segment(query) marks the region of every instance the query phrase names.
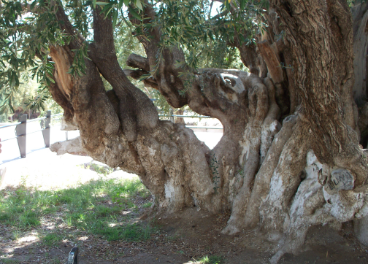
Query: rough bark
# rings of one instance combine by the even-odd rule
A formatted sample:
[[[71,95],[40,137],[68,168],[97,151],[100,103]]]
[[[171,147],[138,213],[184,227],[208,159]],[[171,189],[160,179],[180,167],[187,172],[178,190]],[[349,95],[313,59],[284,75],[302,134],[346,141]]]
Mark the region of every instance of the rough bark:
[[[56,82],[53,95],[78,125],[81,135],[81,144],[86,153],[99,161],[137,174],[155,197],[155,209],[164,216],[189,207],[195,207],[215,213],[231,209],[231,215],[224,233],[233,234],[245,228],[255,228],[268,239],[275,242],[275,255],[270,262],[276,263],[283,253],[299,251],[310,226],[337,221],[344,222],[363,217],[368,214],[366,181],[368,169],[367,162],[358,144],[356,105],[353,99],[353,27],[350,12],[346,4],[336,0],[321,1],[273,0],[270,5],[282,23],[273,23],[274,31],[285,30],[285,38],[280,42],[271,43],[273,38],[258,43],[258,51],[267,67],[268,78],[258,72],[250,73],[234,70],[202,69],[195,72],[185,67],[177,68],[177,61],[185,62],[183,52],[177,47],[160,48],[160,28],[150,26],[138,37],[146,50],[147,58],[134,55],[129,57],[128,64],[138,71],[124,71],[119,66],[115,52],[111,19],[105,18],[98,7],[94,10],[94,42],[88,46],[91,60],[86,60],[86,76],[71,77],[68,72],[73,55],[70,50],[81,43],[80,37],[66,47],[51,47],[51,56],[56,65],[54,75]],[[184,125],[159,120],[157,112],[149,98],[130,82],[126,74],[136,78],[149,71],[154,75],[144,83],[159,90],[172,107],[178,108],[187,105],[198,113],[220,119],[224,129],[224,135],[216,147],[212,150],[197,139],[193,132]],[[144,15],[151,19],[155,18],[154,10],[146,0]],[[112,85],[113,91],[105,92],[100,74]],[[61,26],[68,30],[68,21],[64,21]],[[59,18],[65,18],[61,9]],[[158,50],[163,57],[157,59]],[[69,29],[69,34],[78,34]],[[281,63],[289,67],[280,68]]]
[[[359,119],[358,123],[360,134],[360,143],[365,147],[367,147],[368,139],[368,114],[367,110],[368,105],[366,103],[368,98],[367,97],[368,90],[367,89],[367,83],[366,79],[367,73],[368,31],[367,23],[368,19],[368,5],[365,3],[361,3],[354,7],[352,11],[354,22],[354,28],[353,26],[354,34],[354,66],[355,82],[353,91],[354,99],[357,104],[359,108]]]
[[[367,59],[363,58],[367,58],[368,44],[368,28],[367,24],[368,18],[368,12],[367,14],[368,5],[365,3],[361,3],[354,7],[352,11],[353,15],[354,23],[354,42],[353,47],[355,56],[354,59],[354,64],[355,82],[353,95],[356,102],[361,106],[367,101],[367,83],[366,79],[367,69]]]

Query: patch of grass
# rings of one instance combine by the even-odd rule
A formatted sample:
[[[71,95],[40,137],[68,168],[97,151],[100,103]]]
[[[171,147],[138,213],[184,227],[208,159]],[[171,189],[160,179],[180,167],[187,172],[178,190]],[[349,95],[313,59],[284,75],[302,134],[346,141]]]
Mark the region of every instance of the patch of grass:
[[[5,212],[0,212],[0,222],[10,221],[9,220],[11,219],[11,215],[9,213]]]
[[[220,256],[216,256],[215,255],[211,256],[206,256],[200,259],[199,259],[197,263],[204,264],[224,264],[225,262],[224,263],[224,258]]]
[[[58,259],[54,258],[56,259],[52,259],[50,263],[51,264],[61,264],[62,263],[60,259]]]
[[[150,224],[132,224],[129,222],[130,216],[129,214],[122,215],[122,210],[133,211],[137,208],[134,202],[138,199],[147,198],[150,194],[149,192],[139,180],[119,180],[115,179],[105,180],[101,179],[96,181],[92,181],[79,187],[53,191],[42,191],[22,186],[12,189],[0,190],[0,221],[14,230],[24,231],[39,226],[43,218],[51,219],[57,217],[70,228],[74,228],[104,237],[108,240],[122,240],[135,241],[148,239],[155,230]],[[47,245],[52,245],[61,240],[60,236],[54,233],[46,234],[42,239],[43,243]],[[152,203],[147,203],[144,207],[149,207]]]
[[[31,195],[29,197],[29,192],[26,188],[21,186],[13,192],[11,193],[4,191],[0,191],[0,197],[3,195],[3,198],[0,198],[0,218],[1,222],[5,224],[12,225],[16,225],[20,228],[24,228],[35,227],[40,225],[39,219],[37,215],[37,206],[33,204]]]
[[[112,207],[108,207],[101,205],[99,205],[94,208],[96,216],[99,217],[107,217],[107,216],[116,214],[120,212],[121,210],[122,209],[117,206]]]
[[[87,169],[89,169],[96,172],[97,173],[101,175],[106,176],[112,173],[113,171],[113,169],[107,166],[101,165],[95,163],[91,163],[89,164],[85,164],[83,167]]]
[[[12,232],[12,239],[15,240],[19,239],[20,238],[22,233],[20,231],[16,230]]]
[[[121,235],[124,240],[133,241],[147,240],[155,230],[156,229],[150,226],[151,225],[142,226],[137,224],[133,224],[133,225],[124,226],[121,231]]]
[[[157,230],[149,224],[128,224],[118,225],[110,221],[104,221],[104,219],[100,219],[88,226],[87,230],[94,234],[100,235],[104,238],[109,241],[123,240],[128,241],[143,241],[149,239],[152,233],[153,233]]]
[[[48,233],[50,234],[46,234],[41,240],[44,245],[49,246],[53,246],[55,245],[62,240],[62,236],[60,234],[56,233]]]
[[[21,262],[17,260],[5,259],[0,258],[1,263],[8,264],[16,264],[21,263]]]
[[[111,198],[112,196],[112,201],[121,205],[124,205],[128,207],[132,207],[134,206],[131,202],[130,197],[139,196],[143,198],[147,198],[150,194],[149,192],[140,181],[127,181],[126,184],[122,185],[115,185],[112,180],[106,182],[110,186],[108,194]]]
[[[152,204],[151,202],[148,202],[144,204],[141,206],[144,208],[149,208],[153,205]]]
[[[32,227],[39,226],[40,224],[39,218],[37,217],[37,213],[34,211],[28,210],[19,215],[19,226],[22,227]]]

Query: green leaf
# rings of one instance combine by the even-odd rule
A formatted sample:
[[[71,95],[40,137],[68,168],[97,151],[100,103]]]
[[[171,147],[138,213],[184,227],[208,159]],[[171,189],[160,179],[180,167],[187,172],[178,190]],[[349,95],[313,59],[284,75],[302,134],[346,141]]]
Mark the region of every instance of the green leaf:
[[[31,8],[31,10],[33,10],[35,6],[38,1],[36,0],[32,2],[30,6]]]
[[[135,18],[141,21],[142,19],[140,15],[130,6],[129,7],[129,13]]]
[[[51,83],[55,83],[55,81],[51,76],[47,75],[46,75],[49,80]]]
[[[118,9],[121,9],[123,4],[124,4],[124,1],[123,0],[119,0],[118,5]]]
[[[143,10],[143,8],[142,4],[140,0],[136,0],[136,6],[139,10]]]
[[[109,4],[110,3],[104,2],[96,2],[96,5],[104,6]]]
[[[240,4],[240,9],[243,10],[244,10],[246,2],[246,0],[239,0]]]
[[[118,12],[119,11],[115,10],[112,12],[112,19],[113,17],[112,25],[113,23],[113,28],[115,28],[117,22]]]
[[[93,7],[95,10],[96,6],[96,0],[93,0]]]
[[[106,18],[113,9],[114,11],[113,5],[114,4],[110,3],[104,7],[102,11],[104,14],[105,12],[105,16]]]
[[[151,74],[144,74],[137,80],[142,81],[152,76]]]
[[[225,5],[227,10],[231,10],[231,8],[230,1],[232,0],[225,0]]]

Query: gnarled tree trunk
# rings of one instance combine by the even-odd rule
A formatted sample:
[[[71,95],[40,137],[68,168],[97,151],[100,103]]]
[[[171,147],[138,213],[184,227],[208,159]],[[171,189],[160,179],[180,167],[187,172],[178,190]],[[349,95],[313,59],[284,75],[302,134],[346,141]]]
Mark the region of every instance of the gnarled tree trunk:
[[[70,76],[68,72],[74,55],[71,50],[86,44],[83,39],[77,37],[67,46],[51,47],[51,56],[56,65],[54,75],[56,82],[50,89],[55,99],[65,110],[66,119],[75,121],[80,130],[82,146],[90,156],[113,167],[118,167],[137,174],[154,196],[157,211],[167,215],[194,206],[215,214],[230,209],[232,214],[223,233],[234,234],[245,228],[256,228],[269,239],[280,242],[271,261],[275,264],[285,252],[297,252],[301,245],[310,226],[336,221],[344,222],[365,216],[368,212],[366,179],[368,170],[367,163],[359,146],[358,112],[353,97],[354,74],[353,65],[353,24],[347,3],[337,0],[319,1],[273,0],[271,10],[270,23],[275,31],[284,30],[285,37],[274,43],[272,34],[255,45],[243,48],[238,44],[244,63],[251,66],[251,73],[233,70],[209,69],[193,71],[185,67],[178,67],[177,61],[185,62],[183,53],[178,47],[164,48],[159,47],[160,28],[151,26],[144,30],[146,36],[138,36],[146,51],[147,59],[133,54],[127,62],[138,71],[123,71],[118,64],[115,52],[111,19],[104,19],[98,6],[94,11],[94,42],[88,46],[91,60],[86,60],[86,75],[79,77]],[[224,135],[216,147],[212,150],[197,139],[193,132],[184,125],[159,120],[157,112],[149,98],[128,80],[126,73],[136,78],[156,68],[154,76],[145,80],[146,85],[159,90],[172,107],[179,108],[186,105],[198,113],[219,119],[224,126]],[[76,34],[71,27],[61,6],[56,14],[62,28],[71,35]],[[154,10],[146,0],[143,16],[154,19]],[[105,92],[100,74],[112,85],[113,91]],[[164,57],[157,62],[158,51]]]

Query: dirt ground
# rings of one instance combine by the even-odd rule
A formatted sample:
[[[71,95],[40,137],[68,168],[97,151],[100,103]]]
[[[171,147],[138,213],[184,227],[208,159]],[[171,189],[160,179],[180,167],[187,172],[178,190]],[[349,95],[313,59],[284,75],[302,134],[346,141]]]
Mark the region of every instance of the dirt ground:
[[[148,264],[159,263],[201,263],[196,261],[205,256],[216,256],[223,260],[219,263],[238,264],[253,264],[268,263],[272,253],[270,249],[276,246],[264,240],[254,231],[244,232],[235,236],[225,236],[220,233],[229,217],[229,211],[217,216],[212,216],[195,208],[191,208],[172,218],[156,216],[155,226],[159,229],[149,240],[142,242],[107,241],[101,237],[81,232],[77,236],[68,239],[49,247],[39,242],[37,234],[31,231],[26,235],[17,240],[12,240],[6,227],[0,223],[0,256],[0,263],[43,263],[47,264],[66,263],[68,253],[74,245],[78,245],[79,249],[78,264],[99,264],[122,263]],[[286,254],[278,263],[309,263],[313,264],[324,263],[368,263],[368,248],[363,246],[354,238],[351,223],[345,223],[341,231],[337,231],[328,226],[319,226],[312,228],[308,234],[304,249],[299,255]],[[50,178],[50,174],[58,173],[62,169],[64,177],[62,182],[68,183],[68,186],[72,186],[74,181],[80,184],[96,176],[89,172],[74,174],[74,170],[84,170],[79,166],[75,166],[91,160],[85,157],[78,161],[79,157],[67,156],[60,157],[45,152],[48,158],[46,165],[41,168],[37,164],[37,160],[41,160],[38,155],[33,161],[31,158],[13,165],[8,163],[6,177],[2,182],[1,188],[8,186],[15,185],[24,179],[26,171],[27,182],[42,189],[62,187],[60,180],[53,184]],[[148,221],[144,211],[138,221]],[[76,174],[83,175],[76,179]],[[132,177],[130,174],[121,177]]]
[[[222,258],[222,263],[237,264],[252,264],[267,263],[272,254],[269,250],[272,245],[259,239],[253,232],[245,232],[236,236],[225,236],[220,234],[220,230],[225,226],[228,214],[224,214],[216,218],[203,214],[199,217],[190,221],[184,220],[193,213],[191,209],[173,219],[159,219],[156,223],[160,231],[149,240],[144,242],[126,242],[118,241],[110,242],[95,236],[83,236],[70,240],[65,240],[57,245],[50,247],[45,247],[33,240],[31,234],[20,242],[10,242],[11,244],[0,243],[1,248],[13,248],[12,257],[5,262],[0,261],[2,263],[66,263],[68,252],[77,243],[79,247],[78,264],[101,264],[124,263],[149,264],[154,263],[194,263],[203,256],[218,256]],[[287,253],[278,263],[312,263],[359,263],[364,264],[368,263],[368,249],[363,247],[353,238],[350,225],[346,224],[342,231],[338,232],[328,227],[315,227],[309,232],[304,252],[295,256]]]

